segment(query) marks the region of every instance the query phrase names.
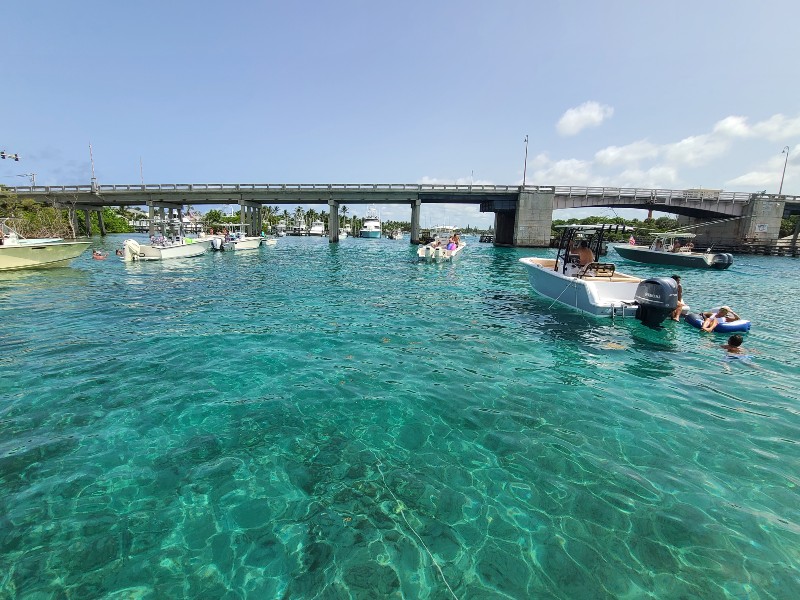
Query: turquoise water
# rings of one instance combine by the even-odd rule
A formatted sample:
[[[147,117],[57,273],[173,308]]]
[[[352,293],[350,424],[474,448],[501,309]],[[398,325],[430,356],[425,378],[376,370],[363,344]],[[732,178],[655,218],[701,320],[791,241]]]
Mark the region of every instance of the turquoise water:
[[[518,258],[552,251],[496,248],[473,239],[453,265],[416,263],[413,247],[402,241],[348,239],[331,246],[326,239],[284,238],[273,248],[150,264],[92,260],[87,252],[66,269],[0,274],[0,598],[738,598],[779,599],[800,597],[800,385],[795,332],[785,317],[800,313],[800,263],[795,259],[738,256],[728,272],[680,270],[687,302],[698,310],[725,302],[755,323],[744,343],[752,361],[726,361],[720,345],[728,338],[671,322],[657,332],[630,320],[597,320],[559,307],[533,293]],[[673,271],[616,260],[619,269],[633,273],[670,275]],[[122,236],[95,242],[113,253]]]

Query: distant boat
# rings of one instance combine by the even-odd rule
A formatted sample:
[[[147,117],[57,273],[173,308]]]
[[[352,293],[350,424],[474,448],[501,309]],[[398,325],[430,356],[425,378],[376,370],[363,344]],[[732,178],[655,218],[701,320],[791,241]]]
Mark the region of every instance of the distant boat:
[[[34,239],[23,239],[12,226],[10,219],[1,219],[0,224],[0,271],[64,266],[83,252],[90,246],[90,242],[68,242],[60,238]]]
[[[124,240],[121,256],[123,261],[128,262],[165,260],[177,258],[188,258],[202,255],[211,247],[213,242],[219,238],[215,236],[209,236],[198,239],[184,237],[183,224],[176,219],[167,223],[171,233],[161,233],[151,236],[149,245],[133,239]],[[166,221],[161,225],[167,225]]]
[[[389,233],[387,237],[390,239],[395,240],[402,240],[404,236],[403,232],[402,230],[398,228],[399,229],[395,229]]]
[[[314,236],[321,237],[325,235],[325,228],[323,222],[318,220],[312,222],[310,229],[308,231],[308,236]]]
[[[613,247],[621,257],[628,260],[649,264],[668,265],[697,268],[708,268],[721,270],[728,269],[733,263],[733,256],[728,253],[713,253],[710,248],[705,252],[695,252],[692,239],[696,237],[695,234],[687,233],[667,232],[657,234],[650,246],[644,246],[632,244],[619,244]]]
[[[237,251],[258,249],[261,244],[261,236],[246,236],[246,225],[238,224],[234,224],[229,226],[233,231],[228,234],[222,244],[222,250],[227,251]]]
[[[437,239],[430,243],[426,244],[420,244],[417,251],[418,257],[427,261],[433,261],[452,260],[463,250],[466,245],[465,241],[460,241],[457,245],[451,243],[443,242]]]
[[[380,238],[381,234],[381,222],[378,216],[377,210],[374,206],[370,206],[363,221],[359,234],[361,238]]]

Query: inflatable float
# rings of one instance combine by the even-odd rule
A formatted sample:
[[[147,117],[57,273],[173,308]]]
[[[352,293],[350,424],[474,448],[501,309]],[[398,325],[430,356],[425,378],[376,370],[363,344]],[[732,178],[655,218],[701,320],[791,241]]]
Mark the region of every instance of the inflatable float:
[[[733,321],[719,322],[713,331],[723,333],[745,332],[750,330],[751,324],[749,320],[739,319],[740,320]],[[700,329],[705,319],[702,314],[694,313],[688,313],[685,317],[686,322],[696,328]],[[716,309],[711,309],[715,312],[716,312]]]

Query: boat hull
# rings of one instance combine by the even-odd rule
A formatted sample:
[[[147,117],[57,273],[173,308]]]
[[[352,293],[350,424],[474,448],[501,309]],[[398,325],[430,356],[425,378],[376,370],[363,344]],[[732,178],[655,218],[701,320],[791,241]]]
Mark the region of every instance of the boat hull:
[[[381,235],[380,230],[360,230],[360,238],[379,239]]]
[[[124,253],[123,258],[126,262],[137,261],[155,261],[194,257],[202,255],[207,251],[211,244],[211,238],[189,243],[182,243],[169,246],[134,244],[130,244],[135,240],[126,240],[124,247]]]
[[[595,316],[635,316],[637,308],[634,304],[635,295],[641,279],[617,272],[612,278],[596,277],[580,278],[567,276],[554,270],[556,260],[550,259],[524,258],[519,260],[526,268],[530,283],[534,291],[561,304]]]
[[[733,255],[726,253],[668,252],[630,245],[619,245],[614,248],[619,255],[627,260],[649,264],[667,265],[694,268],[708,268],[721,270],[729,268],[733,263]]]
[[[248,237],[224,242],[223,245],[224,250],[228,251],[233,250],[237,251],[258,249],[261,244],[261,237]]]
[[[45,268],[65,266],[82,253],[89,247],[90,242],[49,242],[33,243],[29,242],[19,245],[0,245],[0,271],[5,271],[36,268]]]

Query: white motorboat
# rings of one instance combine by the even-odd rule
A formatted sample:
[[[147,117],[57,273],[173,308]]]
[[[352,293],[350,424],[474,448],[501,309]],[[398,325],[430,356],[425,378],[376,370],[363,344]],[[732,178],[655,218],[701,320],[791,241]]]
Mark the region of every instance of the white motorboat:
[[[76,241],[65,241],[60,238],[47,238],[27,239],[20,236],[12,226],[10,219],[1,219],[0,224],[0,271],[65,266],[89,247],[90,242]]]
[[[559,303],[595,316],[633,316],[649,325],[656,325],[664,321],[677,308],[677,283],[671,278],[656,277],[645,280],[617,271],[614,264],[593,262],[581,266],[572,252],[576,238],[588,239],[588,246],[595,258],[602,247],[604,235],[610,231],[614,232],[624,230],[623,225],[582,225],[572,224],[560,226],[562,233],[556,258],[541,258],[531,257],[519,259],[525,267],[534,291]]]
[[[277,244],[277,239],[273,237],[265,237],[261,239],[261,244],[265,246],[273,246]]]
[[[451,244],[443,243],[439,240],[427,244],[419,244],[417,251],[418,258],[430,261],[434,261],[451,260],[457,256],[467,244],[460,240],[458,244]]]
[[[243,224],[231,224],[229,227],[230,230],[225,237],[221,244],[220,250],[227,251],[237,251],[258,249],[261,244],[262,236],[247,236],[246,231],[247,225]]]
[[[380,238],[382,229],[380,220],[376,209],[374,205],[370,205],[368,209],[363,221],[359,234],[360,238]]]
[[[197,240],[190,238],[175,237],[169,238],[159,235],[151,238],[151,244],[143,244],[133,239],[124,240],[122,258],[126,262],[163,260],[179,258],[188,258],[202,255],[208,250],[215,238],[211,237]]]
[[[130,238],[124,241],[121,256],[122,260],[126,262],[151,261],[156,261],[180,258],[189,258],[202,255],[215,243],[220,243],[221,236],[209,235],[204,234],[198,239],[191,238],[184,235],[183,223],[177,219],[159,223],[162,228],[160,233],[151,236],[149,245]]]
[[[312,222],[311,226],[308,231],[308,236],[314,236],[321,237],[325,235],[325,230],[324,223],[321,221],[317,220]]]
[[[387,237],[390,239],[395,240],[402,240],[404,236],[403,232],[402,230],[398,228],[399,229],[395,229],[389,233]]]
[[[281,220],[282,221],[279,221],[275,227],[275,234],[279,237],[284,237],[287,235],[286,230],[286,225],[285,221]]]

